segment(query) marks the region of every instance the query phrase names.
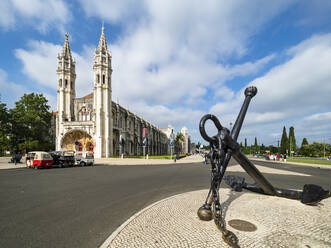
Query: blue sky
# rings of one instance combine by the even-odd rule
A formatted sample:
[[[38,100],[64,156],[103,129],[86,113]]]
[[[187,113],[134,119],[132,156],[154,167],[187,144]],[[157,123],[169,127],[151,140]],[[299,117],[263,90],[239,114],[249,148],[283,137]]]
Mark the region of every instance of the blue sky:
[[[1,0],[0,5],[0,75],[1,101],[11,107],[24,93],[41,92],[47,97],[52,108],[56,111],[56,76],[57,54],[61,52],[65,32],[69,33],[70,46],[77,63],[76,95],[80,97],[91,92],[93,85],[93,52],[98,43],[103,21],[109,50],[112,54],[113,73],[112,78],[113,100],[119,99],[120,104],[160,127],[174,126],[177,132],[185,125],[188,129],[193,141],[202,141],[198,131],[199,120],[206,113],[216,114],[225,127],[234,122],[243,100],[243,90],[249,85],[257,85],[258,93],[251,103],[239,138],[240,142],[246,137],[250,145],[256,136],[259,143],[278,145],[284,124],[287,128],[294,126],[298,146],[305,136],[309,142],[315,141],[331,143],[331,21],[329,17],[331,2],[322,0],[308,1],[291,0],[281,1],[207,1],[202,1],[146,0],[139,1],[129,0],[98,1],[78,0],[74,1],[40,0]],[[209,134],[216,131],[209,125]]]

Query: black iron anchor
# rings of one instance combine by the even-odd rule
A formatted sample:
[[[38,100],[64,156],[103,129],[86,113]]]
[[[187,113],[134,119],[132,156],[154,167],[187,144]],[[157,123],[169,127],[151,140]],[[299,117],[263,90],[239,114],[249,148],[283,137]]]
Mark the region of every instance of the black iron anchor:
[[[249,184],[245,183],[245,179],[241,177],[231,176],[226,176],[225,181],[234,189],[238,191],[242,191],[242,188],[259,193],[275,196],[301,200],[302,203],[313,205],[326,198],[331,196],[330,192],[317,185],[309,184],[304,185],[303,191],[290,190],[275,188],[271,184],[245,155],[241,152],[240,147],[237,141],[250,101],[257,93],[257,88],[253,86],[245,88],[245,99],[235,123],[231,131],[223,127],[216,116],[209,114],[202,117],[200,121],[199,128],[200,134],[206,141],[210,143],[210,149],[209,157],[211,164],[211,186],[205,202],[198,210],[198,215],[201,220],[209,221],[213,218],[217,226],[222,232],[224,240],[233,247],[239,247],[237,238],[234,234],[226,229],[225,221],[222,217],[221,207],[219,201],[219,188],[228,164],[232,156],[238,162],[247,173],[255,182],[255,184]],[[208,120],[212,120],[218,131],[217,135],[211,137],[206,134],[205,125]]]

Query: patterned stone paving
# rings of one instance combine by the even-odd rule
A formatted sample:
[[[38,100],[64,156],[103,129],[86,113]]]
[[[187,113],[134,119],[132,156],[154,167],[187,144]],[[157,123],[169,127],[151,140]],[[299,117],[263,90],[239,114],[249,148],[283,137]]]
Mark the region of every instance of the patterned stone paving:
[[[235,230],[228,225],[228,229],[234,232],[238,237],[240,247],[298,247],[302,248],[331,247],[331,198],[325,200],[318,206],[307,206],[298,201],[262,195],[246,192],[234,192],[227,189],[220,189],[220,195],[226,220],[239,219],[253,223],[258,229],[254,232],[246,232]],[[207,247],[229,247],[222,239],[213,221],[207,222],[200,221],[197,216],[197,211],[203,202],[207,194],[207,190],[200,190],[179,195],[164,200],[146,209],[123,228],[108,245],[109,248],[138,247],[190,247],[194,248]]]

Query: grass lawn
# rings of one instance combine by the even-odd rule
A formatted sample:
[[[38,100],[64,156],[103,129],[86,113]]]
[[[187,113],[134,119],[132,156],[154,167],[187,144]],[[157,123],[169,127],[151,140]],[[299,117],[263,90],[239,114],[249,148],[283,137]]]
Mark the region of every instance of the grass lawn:
[[[325,160],[313,160],[297,159],[287,159],[288,162],[294,162],[303,163],[316,164],[331,165],[331,161]]]

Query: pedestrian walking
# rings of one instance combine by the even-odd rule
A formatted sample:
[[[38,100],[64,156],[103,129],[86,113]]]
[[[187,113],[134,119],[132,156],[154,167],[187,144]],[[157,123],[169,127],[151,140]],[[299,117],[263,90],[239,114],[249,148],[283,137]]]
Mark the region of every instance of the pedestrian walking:
[[[286,160],[287,156],[288,155],[284,154],[284,161],[286,164]]]
[[[174,162],[176,162],[177,158],[177,154],[175,154],[174,158]]]

